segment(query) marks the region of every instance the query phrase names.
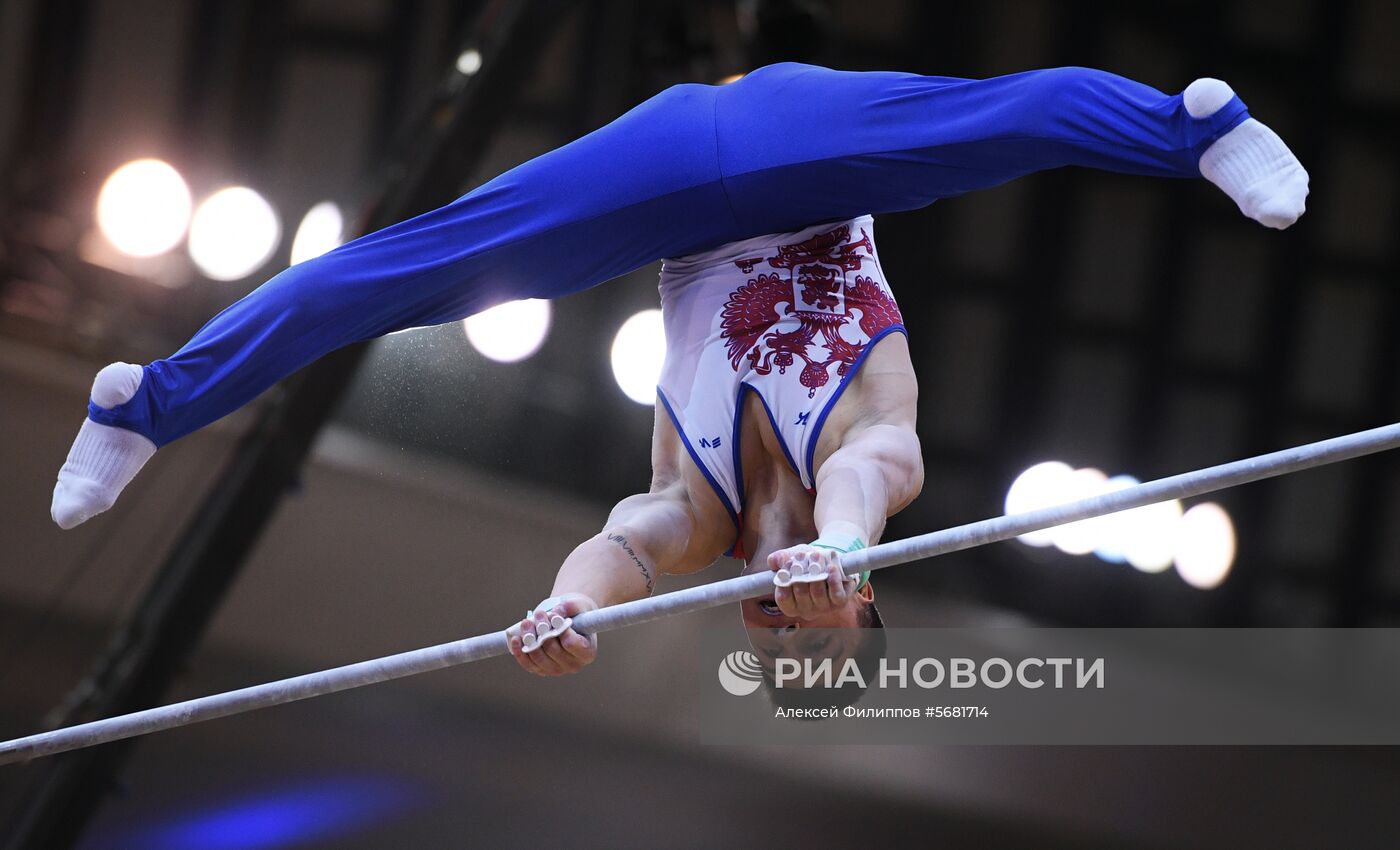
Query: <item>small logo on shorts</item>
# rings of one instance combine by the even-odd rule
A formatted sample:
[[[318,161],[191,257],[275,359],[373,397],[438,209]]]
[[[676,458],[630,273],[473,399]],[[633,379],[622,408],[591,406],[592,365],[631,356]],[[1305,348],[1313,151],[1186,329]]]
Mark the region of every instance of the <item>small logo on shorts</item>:
[[[747,696],[757,690],[761,682],[762,673],[758,658],[752,653],[745,650],[737,650],[727,655],[721,662],[718,669],[718,676],[720,683],[729,694],[736,696]]]

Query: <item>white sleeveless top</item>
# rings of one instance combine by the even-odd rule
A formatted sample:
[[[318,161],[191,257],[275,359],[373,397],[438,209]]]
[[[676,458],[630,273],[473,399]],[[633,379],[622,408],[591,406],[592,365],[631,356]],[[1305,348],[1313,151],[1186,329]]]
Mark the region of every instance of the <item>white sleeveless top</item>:
[[[758,237],[664,262],[659,282],[667,351],[657,393],[693,459],[734,519],[737,539],[742,530],[744,490],[739,439],[744,394],[754,391],[762,403],[792,468],[806,488],[813,489],[813,458],[824,421],[874,343],[890,332],[906,333],[902,318],[880,266],[873,239],[873,218],[865,216],[843,223],[818,225],[798,232]]]

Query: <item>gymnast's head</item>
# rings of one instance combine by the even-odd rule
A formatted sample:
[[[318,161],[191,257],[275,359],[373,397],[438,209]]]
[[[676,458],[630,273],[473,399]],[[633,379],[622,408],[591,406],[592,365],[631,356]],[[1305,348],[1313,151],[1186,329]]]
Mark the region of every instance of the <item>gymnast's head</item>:
[[[796,622],[785,628],[746,628],[749,640],[762,668],[764,688],[773,704],[786,708],[851,705],[863,696],[869,683],[878,680],[880,661],[887,651],[886,637],[878,610],[871,601],[852,609],[858,621],[854,626],[830,627],[813,627],[810,622]]]

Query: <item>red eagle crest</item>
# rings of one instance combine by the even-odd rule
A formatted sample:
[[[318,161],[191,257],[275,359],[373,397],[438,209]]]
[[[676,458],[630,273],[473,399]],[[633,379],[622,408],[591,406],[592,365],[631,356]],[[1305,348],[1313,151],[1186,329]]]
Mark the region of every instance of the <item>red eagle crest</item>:
[[[744,358],[758,375],[770,374],[775,367],[782,375],[800,359],[803,363],[799,378],[810,397],[830,380],[830,368],[835,364],[837,377],[844,377],[862,353],[867,341],[892,325],[903,323],[896,303],[872,277],[858,274],[848,280],[873,253],[873,243],[862,229],[860,240],[851,242],[850,226],[844,225],[795,245],[779,246],[777,255],[765,260],[775,272],[759,274],[731,293],[721,312],[721,334],[726,340],[730,363],[737,372]],[[849,341],[840,333],[856,316],[863,340]],[[735,261],[743,274],[751,274],[762,260],[758,257]],[[775,324],[794,316],[798,326],[780,331],[773,330]]]

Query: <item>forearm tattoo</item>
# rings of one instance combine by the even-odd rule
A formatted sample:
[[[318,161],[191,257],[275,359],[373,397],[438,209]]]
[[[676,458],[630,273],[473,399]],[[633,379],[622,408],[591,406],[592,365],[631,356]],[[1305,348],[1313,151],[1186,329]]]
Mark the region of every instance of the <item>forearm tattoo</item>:
[[[652,574],[637,555],[624,536],[619,534],[609,534],[607,539],[619,545],[622,549],[632,560],[645,578],[648,595],[653,591],[654,583]]]

